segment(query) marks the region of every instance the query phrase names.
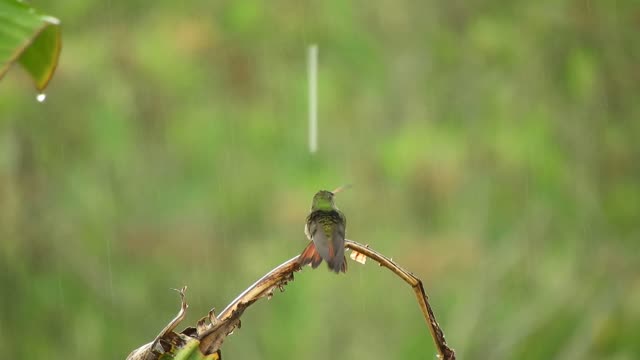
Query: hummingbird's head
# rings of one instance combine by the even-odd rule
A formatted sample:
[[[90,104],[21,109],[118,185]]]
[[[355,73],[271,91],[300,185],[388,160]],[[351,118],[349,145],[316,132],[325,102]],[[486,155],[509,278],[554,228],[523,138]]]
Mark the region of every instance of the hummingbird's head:
[[[312,211],[319,210],[327,211],[331,210],[335,210],[334,193],[326,190],[322,190],[317,192],[314,196],[311,209]]]

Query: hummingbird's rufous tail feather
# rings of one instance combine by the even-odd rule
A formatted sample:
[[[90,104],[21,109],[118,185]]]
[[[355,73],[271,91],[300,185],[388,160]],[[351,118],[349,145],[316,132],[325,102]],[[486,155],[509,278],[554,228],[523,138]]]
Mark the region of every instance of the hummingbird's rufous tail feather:
[[[314,269],[318,267],[322,260],[321,256],[317,251],[314,243],[311,240],[298,258],[298,263],[302,266],[309,264],[311,264]]]

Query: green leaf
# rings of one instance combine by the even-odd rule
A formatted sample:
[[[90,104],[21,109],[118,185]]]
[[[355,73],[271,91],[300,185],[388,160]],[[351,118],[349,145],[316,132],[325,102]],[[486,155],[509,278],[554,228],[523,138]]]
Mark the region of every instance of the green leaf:
[[[26,3],[16,0],[0,0],[0,80],[15,61],[19,62],[33,78],[36,88],[41,91],[46,87],[52,77],[57,65],[61,47],[61,33],[58,19],[41,13]]]

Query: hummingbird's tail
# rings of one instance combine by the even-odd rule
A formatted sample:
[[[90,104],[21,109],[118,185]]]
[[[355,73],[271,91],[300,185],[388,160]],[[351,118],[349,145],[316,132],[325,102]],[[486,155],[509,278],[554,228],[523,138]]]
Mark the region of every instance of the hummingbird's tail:
[[[303,251],[298,258],[298,263],[302,266],[309,264],[311,264],[314,269],[318,267],[322,260],[320,255],[317,250],[313,241],[310,241],[309,243]]]
[[[331,270],[337,273],[341,272],[346,273],[347,267],[346,257],[344,256],[341,257],[337,256],[326,262]]]
[[[311,267],[315,269],[322,262],[322,258],[316,249],[316,245],[311,241],[309,241],[309,245],[304,249],[298,258],[298,263],[300,266],[304,266],[311,263]]]
[[[317,250],[315,245],[313,241],[310,241],[297,260],[300,266],[304,266],[310,263],[313,269],[317,268],[322,261],[322,258],[320,254]],[[345,256],[335,256],[327,261],[329,268],[333,271],[337,273],[341,272],[345,273],[347,269],[347,264]]]

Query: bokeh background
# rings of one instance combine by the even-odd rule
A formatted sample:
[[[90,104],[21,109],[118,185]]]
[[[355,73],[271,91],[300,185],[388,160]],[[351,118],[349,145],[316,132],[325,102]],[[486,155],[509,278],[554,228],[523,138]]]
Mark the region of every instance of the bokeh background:
[[[461,359],[636,359],[640,357],[640,145],[640,5],[634,1],[338,1],[66,1],[37,0],[34,5],[62,19],[64,45],[59,68],[42,104],[23,70],[15,67],[0,83],[0,347],[4,358],[120,359],[155,336],[179,308],[178,294],[169,289],[188,285],[188,326],[214,306],[220,310],[258,277],[304,249],[303,224],[314,192],[352,182],[353,188],[339,195],[338,204],[348,217],[347,237],[373,246],[422,278],[446,337]],[[300,272],[284,293],[255,304],[243,317],[243,327],[227,340],[222,350],[227,359],[435,359],[435,349],[409,287],[372,263],[362,266],[350,261],[349,273],[337,276],[322,268]],[[319,44],[319,152],[308,153],[306,48],[313,43]]]

